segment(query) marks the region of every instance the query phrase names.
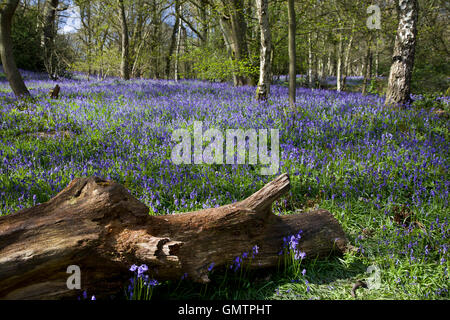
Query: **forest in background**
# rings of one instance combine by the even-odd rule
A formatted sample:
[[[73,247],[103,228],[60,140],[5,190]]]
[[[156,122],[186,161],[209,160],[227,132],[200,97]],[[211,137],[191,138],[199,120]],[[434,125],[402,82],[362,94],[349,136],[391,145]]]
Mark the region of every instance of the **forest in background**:
[[[260,63],[260,36],[257,12],[254,0],[182,0],[90,1],[26,0],[20,2],[13,17],[12,32],[14,58],[19,68],[34,71],[45,71],[54,79],[62,76],[69,77],[75,72],[84,72],[88,78],[103,79],[112,76],[127,78],[175,79],[180,78],[216,81],[234,81],[235,85],[244,84],[257,85]],[[326,1],[306,0],[295,2],[296,38],[295,42],[297,74],[305,75],[296,80],[300,85],[312,88],[334,88],[346,90],[346,77],[364,77],[362,92],[385,94],[398,23],[396,1],[366,1],[356,0]],[[449,57],[448,46],[448,23],[449,2],[442,0],[419,0],[419,12],[417,26],[417,41],[411,90],[413,94],[433,93],[448,94]],[[289,63],[288,48],[288,14],[285,1],[268,1],[268,18],[271,36],[271,73],[277,79],[288,74]],[[380,29],[367,28],[368,20],[374,13],[367,10],[372,3],[380,7]],[[64,32],[64,27],[72,21],[79,21],[70,32]],[[342,83],[330,82],[329,78],[339,75]],[[44,44],[51,39],[51,46]]]

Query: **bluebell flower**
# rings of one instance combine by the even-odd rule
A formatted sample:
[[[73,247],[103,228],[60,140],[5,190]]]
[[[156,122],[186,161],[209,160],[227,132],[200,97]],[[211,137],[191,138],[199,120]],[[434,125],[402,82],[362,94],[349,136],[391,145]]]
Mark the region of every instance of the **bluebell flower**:
[[[133,264],[130,268],[129,270],[133,272],[136,271],[138,267],[136,266],[138,265]]]
[[[144,273],[147,271],[148,271],[148,269],[147,265],[143,264],[138,268],[138,277],[141,277],[143,274]]]

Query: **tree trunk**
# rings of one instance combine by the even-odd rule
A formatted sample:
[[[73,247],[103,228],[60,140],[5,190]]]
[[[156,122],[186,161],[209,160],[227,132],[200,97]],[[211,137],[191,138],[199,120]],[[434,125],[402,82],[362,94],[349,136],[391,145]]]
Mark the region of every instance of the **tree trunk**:
[[[377,32],[376,42],[375,51],[375,77],[378,78],[379,74],[379,37]]]
[[[17,97],[31,96],[16,65],[13,54],[13,47],[11,35],[12,18],[20,0],[9,0],[5,2],[2,2],[0,9],[0,52],[2,64],[5,73],[12,90]]]
[[[313,65],[312,49],[312,45],[311,32],[309,32],[308,35],[308,87],[311,88],[313,87],[313,68],[312,63]]]
[[[367,44],[366,55],[364,59],[364,64],[362,72],[363,76],[362,94],[365,95],[367,94],[367,87],[369,75],[370,72],[371,74],[371,41],[370,38]]]
[[[355,21],[353,21],[352,28],[352,32],[350,37],[345,55],[344,66],[344,74],[342,84],[342,90],[345,90],[346,86],[347,77],[350,75],[351,71],[350,58],[350,54],[353,42],[354,35],[354,31]]]
[[[343,43],[342,34],[339,34],[338,36],[339,40],[338,41],[337,60],[337,73],[336,75],[337,91],[341,91],[342,89],[341,73],[342,71],[342,59]]]
[[[44,65],[48,74],[50,78],[55,80],[57,77],[54,62],[54,54],[55,28],[56,9],[57,9],[60,0],[47,0],[45,4],[44,13],[43,31],[41,45],[43,49],[44,57]]]
[[[120,15],[121,33],[121,75],[122,79],[126,80],[130,80],[129,71],[129,39],[128,30],[124,5],[123,0],[118,0],[119,2]]]
[[[327,72],[327,76],[329,76],[333,75],[333,67],[331,59],[331,50],[328,50],[327,66],[326,68]]]
[[[222,20],[222,23],[228,24],[230,25],[223,29],[229,29],[229,40],[232,50],[232,60],[234,61],[236,72],[236,85],[238,86],[252,84],[252,79],[247,75],[242,74],[239,65],[242,64],[248,64],[249,62],[248,48],[246,35],[247,31],[247,24],[243,12],[244,4],[243,0],[225,0],[229,11],[229,20],[228,17]]]
[[[176,53],[174,71],[174,77],[175,81],[178,81],[179,77],[179,58],[181,39],[182,23],[181,20],[178,26],[177,36],[176,49]]]
[[[227,50],[228,53],[232,64],[235,63],[234,58],[233,59],[234,54],[233,52],[234,50],[232,45],[231,44],[232,40],[231,35],[231,28],[226,18],[222,16],[222,17],[219,18],[219,23],[222,33]],[[232,75],[233,80],[233,84],[234,86],[238,86],[238,80],[236,72],[233,72]]]
[[[202,46],[206,46],[208,41],[208,32],[209,28],[208,23],[207,9],[209,4],[208,0],[200,0],[200,7],[199,12],[200,10],[201,29],[200,30],[202,37],[200,38]]]
[[[170,79],[170,71],[171,59],[175,48],[176,42],[176,37],[178,30],[180,22],[179,9],[178,0],[176,0],[175,3],[175,23],[172,30],[171,40],[170,42],[168,55],[166,57],[166,65],[165,67],[166,79]]]
[[[399,16],[399,23],[396,36],[393,55],[393,61],[391,66],[385,103],[387,105],[405,105],[411,102],[410,93],[410,84],[414,63],[415,49],[417,30],[418,8],[418,0],[399,0],[398,4]]]
[[[77,298],[84,289],[98,298],[108,298],[112,294],[120,293],[126,280],[130,277],[129,267],[133,264],[148,264],[150,276],[160,281],[171,279],[178,280],[186,273],[189,280],[201,283],[209,283],[208,268],[213,262],[216,268],[233,264],[234,258],[258,245],[259,253],[248,263],[251,269],[274,267],[278,265],[284,237],[302,232],[299,249],[306,254],[306,259],[313,259],[341,253],[347,249],[348,240],[340,225],[327,210],[319,210],[298,214],[278,216],[271,213],[271,204],[290,189],[289,176],[283,174],[243,201],[221,207],[171,215],[151,216],[147,207],[136,199],[122,185],[95,177],[75,179],[63,190],[48,202],[0,218],[0,299],[46,299]],[[81,287],[76,290],[67,288],[68,277],[67,268],[74,265],[79,267],[81,278]]]
[[[257,8],[258,19],[260,28],[260,62],[259,81],[258,86],[256,92],[256,96],[258,100],[267,100],[270,93],[271,75],[270,66],[271,68],[271,33],[269,25],[268,16],[268,0],[256,0]]]
[[[295,109],[296,93],[296,49],[295,44],[296,22],[295,13],[294,0],[288,0],[287,7],[288,5],[288,19],[289,23],[288,36],[289,65],[289,104],[291,109],[293,110]]]

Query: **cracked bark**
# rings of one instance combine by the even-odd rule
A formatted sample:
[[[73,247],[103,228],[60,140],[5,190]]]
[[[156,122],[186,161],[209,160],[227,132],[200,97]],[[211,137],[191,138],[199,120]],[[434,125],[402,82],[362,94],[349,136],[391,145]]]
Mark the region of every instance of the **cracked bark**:
[[[63,190],[48,202],[0,218],[0,299],[48,299],[77,298],[84,289],[100,298],[122,292],[124,284],[130,276],[129,267],[133,264],[147,264],[151,276],[161,281],[169,279],[178,280],[186,272],[189,280],[202,283],[208,283],[208,266],[214,261],[216,268],[233,262],[234,258],[258,245],[260,251],[250,263],[250,268],[264,268],[277,266],[284,237],[303,231],[299,246],[309,259],[342,253],[347,247],[346,236],[336,219],[327,210],[318,210],[305,213],[279,216],[272,214],[271,204],[288,191],[290,186],[289,177],[283,174],[243,201],[215,208],[171,215],[151,216],[147,207],[136,199],[120,184],[95,177],[75,179]],[[79,265],[81,272],[81,290],[69,290],[65,284],[69,276],[66,272],[68,265]]]
[[[410,94],[410,85],[414,62],[416,38],[417,32],[418,8],[418,0],[398,0],[399,23],[395,43],[386,96],[385,105],[406,105],[411,101]]]

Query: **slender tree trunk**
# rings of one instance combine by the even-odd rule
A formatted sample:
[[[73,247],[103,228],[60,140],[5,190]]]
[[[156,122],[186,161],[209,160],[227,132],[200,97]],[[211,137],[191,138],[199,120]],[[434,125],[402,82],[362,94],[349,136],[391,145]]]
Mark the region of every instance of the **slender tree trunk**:
[[[233,55],[232,57],[235,63],[236,70],[237,69],[240,63],[248,64],[249,62],[248,48],[246,36],[247,30],[247,24],[243,12],[244,4],[244,0],[228,0],[227,3],[229,6],[230,13],[230,17],[229,21],[231,33],[231,39],[230,43],[233,50]],[[248,75],[244,75],[238,70],[237,71],[236,80],[238,86],[243,85],[252,84],[252,79]]]
[[[313,65],[312,46],[311,33],[312,32],[308,33],[308,84],[309,88],[312,88],[313,86],[313,69],[312,63]]]
[[[327,73],[327,76],[329,76],[333,74],[331,59],[331,52],[332,51],[328,50],[327,63],[326,69]]]
[[[371,49],[370,46],[370,40],[369,43],[367,45],[366,54],[364,59],[364,63],[362,72],[363,76],[362,94],[365,95],[367,94],[367,90],[368,76],[369,71],[370,67],[369,68],[370,62]]]
[[[319,65],[318,61],[319,61],[318,55],[316,50],[316,53],[313,54],[313,77],[314,81],[313,84],[315,88],[319,88],[318,74],[319,74]],[[318,44],[319,42],[319,37],[317,32],[314,44],[315,43]]]
[[[124,5],[123,0],[119,0],[120,13],[121,35],[121,75],[122,79],[126,80],[130,80],[129,71],[129,39],[128,30]]]
[[[180,50],[181,38],[182,22],[180,21],[178,28],[177,34],[176,53],[174,72],[174,77],[175,81],[178,81],[179,77],[179,54]]]
[[[377,34],[376,44],[375,51],[376,49],[375,58],[375,77],[378,77],[379,75],[379,45],[378,32]]]
[[[88,32],[87,37],[88,37],[87,42],[88,43],[87,48],[87,54],[88,72],[88,76],[87,78],[89,82],[92,72],[92,37],[91,16],[91,4],[88,0],[87,2],[87,34]]]
[[[12,18],[20,0],[9,0],[1,2],[0,11],[0,52],[3,68],[9,83],[16,97],[31,96],[16,65],[13,54],[13,46],[11,36],[11,30]]]
[[[410,93],[410,85],[414,62],[417,29],[418,9],[418,0],[398,0],[399,19],[399,23],[396,36],[393,55],[393,61],[391,66],[385,103],[387,105],[405,105],[411,102]]]
[[[337,91],[341,91],[342,89],[341,73],[342,67],[342,59],[343,43],[342,34],[339,34],[338,37],[339,38],[337,54],[337,70],[336,79],[337,87]]]
[[[141,73],[141,72],[140,68],[138,68],[140,57],[141,59],[141,53],[143,48],[146,43],[146,40],[148,36],[149,30],[147,30],[147,31],[142,39],[141,39],[138,47],[135,54],[135,58],[131,70],[132,77],[139,77]]]
[[[152,55],[154,58],[153,57],[154,73],[154,77],[155,79],[159,79],[160,75],[159,70],[159,57],[157,48],[160,47],[159,43],[161,42],[159,36],[160,35],[161,23],[160,15],[156,14],[158,12],[156,8],[156,2],[154,2],[155,6],[154,11],[155,13],[152,20],[154,21],[153,35],[153,39],[155,39],[155,44],[152,49],[153,53]]]
[[[288,36],[289,65],[289,104],[291,109],[295,109],[296,93],[296,49],[295,44],[296,24],[294,0],[288,0],[287,4],[288,10],[288,19],[289,23]]]
[[[175,47],[176,41],[176,37],[180,23],[179,10],[178,0],[176,0],[175,3],[175,23],[172,30],[171,41],[170,40],[169,50],[168,54],[166,58],[166,64],[165,69],[166,79],[170,79],[170,70],[171,60]]]
[[[354,34],[354,28],[355,22],[353,22],[352,29],[352,33],[350,37],[345,55],[344,66],[344,74],[342,84],[342,90],[345,90],[347,77],[350,75],[351,71],[350,58],[350,54],[353,42]]]
[[[41,45],[43,50],[44,60],[44,64],[45,68],[51,79],[56,79],[54,58],[54,54],[55,28],[56,9],[57,9],[60,0],[47,0],[45,4],[44,11],[43,31],[42,36]]]
[[[234,51],[233,47],[231,43],[232,42],[231,35],[231,31],[229,23],[225,17],[221,17],[219,20],[219,24],[222,32],[225,44],[232,64],[235,63],[234,58]],[[233,80],[233,84],[234,86],[238,86],[238,80],[236,72],[232,73]]]
[[[201,40],[200,38],[202,46],[206,46],[206,45],[208,41],[208,24],[207,13],[208,1],[206,0],[200,0],[200,13],[201,25],[201,29],[200,31],[202,35]]]
[[[260,30],[260,64],[259,81],[258,86],[256,92],[256,96],[258,100],[267,100],[270,93],[271,75],[270,69],[271,65],[270,56],[271,58],[271,33],[269,25],[268,16],[268,0],[256,0],[258,18]]]

